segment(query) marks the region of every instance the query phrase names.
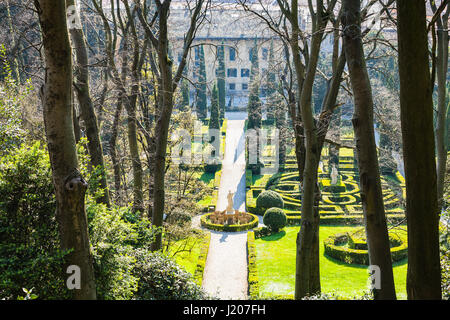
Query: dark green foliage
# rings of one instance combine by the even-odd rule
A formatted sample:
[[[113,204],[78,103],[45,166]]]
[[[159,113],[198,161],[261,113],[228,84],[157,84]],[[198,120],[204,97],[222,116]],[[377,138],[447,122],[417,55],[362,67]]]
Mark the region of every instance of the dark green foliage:
[[[277,192],[270,190],[265,190],[257,197],[256,202],[256,208],[258,212],[260,215],[264,214],[267,209],[275,207],[280,208],[284,208],[284,202],[282,198]]]
[[[132,214],[131,210],[114,208],[110,210],[103,204],[98,204],[92,199],[88,198],[86,210],[88,217],[90,239],[94,260],[94,268],[97,291],[97,298],[103,300],[124,299],[128,299],[132,298],[134,293],[137,289],[137,279],[132,273],[135,261],[133,254],[135,245],[139,242],[139,233],[136,229],[137,224],[126,221],[124,217]]]
[[[358,239],[358,236],[352,235],[346,233],[344,234],[336,234],[324,240],[325,255],[349,264],[354,264],[369,265],[369,257],[367,249],[367,245],[364,240]],[[391,249],[391,255],[392,261],[401,261],[407,258],[407,241],[406,236],[402,236],[396,233],[390,233],[389,238]]]
[[[205,119],[207,116],[207,97],[206,93],[207,89],[206,80],[207,82],[206,75],[205,59],[203,46],[199,46],[199,60],[197,61],[198,65],[198,69],[197,98],[197,111],[199,119]]]
[[[166,256],[158,252],[152,253],[149,250],[135,250],[136,263],[136,267],[134,271],[134,276],[139,279],[138,288],[135,298],[145,300],[188,300],[205,299],[206,295],[197,284],[193,281],[192,275],[184,270],[172,260]]]
[[[260,87],[259,83],[260,79],[259,74],[258,49],[255,39],[255,44],[251,51],[250,57],[251,59],[251,68],[250,75],[249,92],[247,110],[248,115],[247,128],[249,130],[256,130],[257,139],[256,152],[256,163],[249,163],[247,167],[249,169],[255,174],[259,174],[262,166],[259,142],[259,129],[261,129],[262,123],[262,104],[259,95]],[[250,145],[247,144],[247,154],[250,154]]]
[[[168,213],[167,222],[171,224],[176,224],[182,226],[186,224],[191,222],[192,218],[191,214],[180,208],[175,208],[169,215]]]
[[[281,229],[286,226],[287,220],[287,218],[282,208],[274,207],[273,208],[269,208],[265,213],[263,219],[263,223],[275,232],[279,231]]]
[[[257,217],[258,216],[252,215],[253,219],[248,223],[242,224],[224,224],[226,225],[212,223],[209,218],[210,214],[206,214],[208,215],[203,215],[201,218],[201,224],[202,226],[211,230],[226,232],[238,232],[242,231],[249,230],[258,226],[259,221]],[[247,214],[249,214],[248,211]]]
[[[181,82],[181,94],[182,100],[181,98],[181,103],[180,107],[181,111],[185,111],[190,106],[189,91],[189,82],[185,79],[184,78]]]
[[[222,43],[221,47],[220,45],[217,52],[218,63],[217,76],[218,97],[219,109],[219,117],[221,120],[225,118],[225,109],[226,97],[225,74],[225,58],[223,42]]]
[[[58,225],[55,218],[56,207],[49,160],[47,152],[37,143],[32,146],[25,146],[0,159],[0,299],[16,299],[25,295],[23,289],[32,290],[32,295],[37,295],[38,299],[68,299],[71,293],[66,288],[65,280],[66,276],[63,265],[65,253],[59,249],[59,240]],[[188,275],[182,272],[167,258],[152,260],[156,265],[143,265],[140,253],[148,249],[153,239],[154,231],[149,221],[132,212],[131,208],[107,208],[104,204],[95,202],[99,193],[88,192],[86,203],[90,240],[93,252],[97,294],[97,299],[123,299],[142,298],[141,293],[145,291],[145,284],[138,292],[138,284],[160,281],[158,277],[168,275],[169,282],[181,284],[176,286],[159,287],[159,298],[201,298],[199,288],[187,281]],[[80,155],[80,169],[84,172],[87,158]],[[95,181],[95,170],[90,174],[83,173],[89,182]],[[145,273],[153,268],[162,271]],[[79,145],[79,152],[84,149]]]
[[[24,294],[22,288],[31,289],[41,299],[63,299],[68,297],[62,272],[64,253],[60,250],[58,229],[55,217],[56,204],[54,199],[49,160],[46,151],[41,148],[39,142],[31,146],[24,146],[14,152],[0,159],[0,299],[16,299]]]
[[[25,132],[23,129],[21,109],[20,104],[32,89],[31,82],[27,82],[27,86],[21,87],[19,81],[15,80],[15,79],[6,55],[6,49],[2,43],[0,46],[0,78],[2,81],[0,84],[0,156],[4,154],[9,150],[20,145],[25,136]]]
[[[253,231],[255,236],[255,239],[257,239],[268,236],[272,235],[274,232],[273,230],[266,226],[262,226],[262,227],[255,228]]]
[[[211,97],[211,112],[210,116],[209,129],[220,129],[220,121],[219,117],[220,117],[219,113],[220,111],[219,109],[218,92],[216,84],[214,84]]]
[[[277,117],[280,115],[278,109],[282,109],[282,101],[281,97],[278,93],[278,85],[276,79],[273,45],[273,41],[271,41],[270,45],[268,63],[268,69],[266,77],[266,81],[265,85],[267,92],[267,102],[266,106],[267,116],[267,120],[271,121],[278,120],[282,120]],[[279,121],[277,121],[277,128],[280,128]]]
[[[258,48],[255,39],[255,44],[252,49],[251,60],[251,66],[249,90],[248,107],[247,105],[248,116],[248,120],[247,129],[256,129],[261,128],[262,116],[262,106],[261,101],[259,97],[259,71]]]

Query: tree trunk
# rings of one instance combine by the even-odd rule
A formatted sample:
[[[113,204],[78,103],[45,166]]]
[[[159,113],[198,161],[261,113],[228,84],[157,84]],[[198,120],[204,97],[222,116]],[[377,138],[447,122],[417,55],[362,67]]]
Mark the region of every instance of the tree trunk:
[[[343,0],[343,14],[342,18],[344,33],[344,47],[354,98],[354,113],[352,122],[355,130],[358,164],[360,175],[361,198],[363,207],[370,265],[377,265],[380,269],[381,287],[373,289],[374,299],[396,299],[389,240],[384,207],[375,139],[373,113],[373,102],[370,82],[366,66],[362,42],[360,5],[359,1]]]
[[[132,163],[133,179],[133,212],[139,211],[143,213],[144,204],[143,203],[143,174],[142,165],[140,160],[138,143],[137,139],[136,110],[136,103],[137,95],[133,94],[129,99],[127,103],[127,113],[128,139],[130,155]]]
[[[92,255],[90,251],[88,228],[84,200],[87,184],[78,170],[78,164],[72,118],[71,98],[72,94],[72,73],[71,50],[67,29],[65,1],[35,0],[35,4],[39,17],[43,37],[44,53],[46,68],[45,84],[41,91],[44,113],[44,121],[57,203],[56,216],[59,226],[62,250],[72,249],[73,250],[66,258],[67,265],[77,265],[81,271],[81,289],[74,289],[73,294],[74,299],[96,299],[96,294]]]
[[[168,31],[167,27],[168,9],[170,1],[166,1],[160,6],[159,19],[159,44],[157,51],[162,87],[161,99],[162,103],[155,129],[156,139],[156,145],[154,171],[154,202],[152,218],[152,224],[156,227],[162,227],[163,218],[165,203],[165,171],[168,133],[173,104],[173,92],[174,86],[172,76],[172,62],[168,57]],[[152,251],[160,250],[162,247],[162,233],[158,231],[151,247]]]
[[[117,205],[119,205],[121,200],[120,191],[121,193],[121,183],[120,162],[117,155],[117,150],[116,145],[118,133],[120,118],[122,112],[123,104],[123,98],[120,96],[117,102],[113,121],[111,134],[109,142],[109,152],[111,159],[113,168],[114,178],[114,189],[115,193],[114,200]]]
[[[444,186],[446,169],[447,153],[445,140],[446,132],[447,94],[448,52],[449,41],[448,28],[448,21],[450,10],[450,6],[447,7],[445,14],[437,19],[437,48],[436,65],[437,87],[437,93],[438,97],[436,123],[435,134],[437,165],[437,184],[438,206],[438,212],[441,212],[444,202]]]
[[[433,128],[433,107],[429,68],[425,2],[420,0],[397,0],[398,22],[398,50],[400,85],[400,98],[403,152],[406,179],[406,208],[408,235],[408,256],[407,289],[408,299],[441,299],[441,288],[440,267],[437,190],[434,135]]]
[[[83,31],[74,27],[69,29],[70,37],[72,41],[76,56],[77,65],[76,66],[76,74],[75,87],[80,108],[80,114],[85,126],[88,143],[87,147],[90,155],[92,165],[100,169],[99,182],[99,187],[104,190],[103,195],[97,201],[103,203],[109,207],[110,203],[109,191],[107,183],[102,147],[97,120],[90,93],[89,81],[88,56],[86,46],[86,42]],[[66,0],[67,7],[76,5],[74,0]],[[76,12],[77,16],[80,13]]]
[[[296,9],[292,11],[296,13],[291,22],[293,29],[293,33],[291,42],[291,46],[293,53],[295,67],[299,84],[298,97],[305,138],[305,161],[303,172],[302,208],[301,209],[302,213],[301,226],[297,239],[296,279],[295,284],[295,298],[300,299],[306,296],[318,293],[320,292],[320,273],[318,249],[319,243],[318,239],[319,227],[319,212],[316,200],[318,188],[317,185],[317,173],[320,155],[314,118],[311,106],[312,96],[312,91],[319,55],[320,47],[323,35],[323,29],[321,24],[317,29],[313,30],[313,35],[311,41],[311,49],[308,63],[304,79],[302,72],[304,70],[300,60],[300,49],[298,43],[298,36],[299,30],[297,16],[297,1],[293,1],[292,7]]]

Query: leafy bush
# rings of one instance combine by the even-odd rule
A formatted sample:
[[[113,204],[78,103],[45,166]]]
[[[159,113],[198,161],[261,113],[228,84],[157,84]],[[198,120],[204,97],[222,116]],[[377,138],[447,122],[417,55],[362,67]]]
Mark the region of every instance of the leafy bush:
[[[24,294],[23,288],[29,289],[41,299],[64,299],[68,296],[62,272],[64,252],[60,251],[58,229],[55,217],[56,207],[48,155],[38,142],[30,146],[23,146],[12,153],[0,159],[0,299],[16,299]]]
[[[133,247],[138,238],[138,233],[135,229],[133,223],[128,222],[123,219],[123,213],[121,209],[115,208],[108,209],[104,204],[97,203],[90,197],[88,197],[86,208],[88,219],[90,239],[94,261],[94,269],[97,293],[97,298],[106,300],[119,299],[130,299],[137,290],[137,279],[133,274],[133,269],[135,262]]]
[[[21,108],[20,104],[32,89],[31,83],[29,80],[24,88],[13,78],[11,69],[6,56],[6,50],[4,45],[0,43],[0,65],[4,65],[0,70],[0,76],[4,75],[3,81],[0,84],[0,155],[4,154],[9,150],[19,145],[22,141],[26,132],[23,130]]]
[[[284,213],[283,209],[274,207],[267,210],[264,215],[263,219],[263,223],[271,229],[276,232],[286,226],[287,220],[286,214]]]
[[[158,252],[153,253],[144,249],[135,250],[135,255],[137,262],[134,271],[134,276],[139,279],[138,290],[134,298],[145,300],[189,300],[206,299],[207,295],[202,290],[193,280],[191,274],[187,272],[170,258]]]
[[[271,235],[273,232],[271,229],[266,226],[261,226],[263,227],[258,227],[253,229],[254,235],[256,240],[257,239],[267,236]]]
[[[283,199],[277,192],[270,190],[265,190],[257,197],[256,202],[256,208],[258,212],[260,215],[264,214],[267,209],[275,207],[280,208],[284,208],[284,203]]]
[[[349,264],[354,264],[369,265],[369,259],[368,250],[350,248],[355,246],[355,238],[348,234],[335,234],[324,240],[325,255],[331,257]],[[403,260],[403,259],[407,258],[407,237],[397,232],[390,232],[389,236],[391,244],[391,257],[394,262]],[[356,243],[359,248],[363,247],[362,241],[357,241]]]
[[[190,213],[185,211],[180,208],[175,208],[169,215],[168,213],[167,222],[171,224],[176,224],[182,226],[186,224],[191,223],[192,219],[192,217]]]

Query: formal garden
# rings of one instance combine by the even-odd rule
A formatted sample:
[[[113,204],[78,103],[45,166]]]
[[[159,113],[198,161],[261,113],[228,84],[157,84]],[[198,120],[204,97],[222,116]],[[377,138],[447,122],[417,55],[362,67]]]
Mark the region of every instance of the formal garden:
[[[0,2],[0,300],[438,300],[450,298],[450,125],[448,61],[450,1],[290,1],[158,0],[152,1],[110,0],[9,0]]]

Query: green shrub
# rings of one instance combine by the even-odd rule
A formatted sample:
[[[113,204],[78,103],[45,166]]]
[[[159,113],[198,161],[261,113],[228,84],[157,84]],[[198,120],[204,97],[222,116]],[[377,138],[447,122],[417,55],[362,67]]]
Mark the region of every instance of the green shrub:
[[[257,272],[256,256],[255,233],[251,231],[247,233],[247,241],[248,263],[248,288],[250,299],[254,300],[259,298],[259,282]]]
[[[206,214],[202,216],[200,220],[201,222],[201,226],[205,227],[211,230],[227,232],[238,232],[242,231],[249,230],[258,226],[259,221],[258,217],[247,212],[247,214],[249,214],[254,218],[251,222],[244,224],[227,225],[217,224],[212,223],[209,219],[210,214]]]
[[[189,300],[206,299],[207,295],[193,280],[192,275],[186,271],[167,256],[158,252],[153,253],[148,250],[142,249],[135,250],[135,257],[137,261],[134,271],[134,276],[139,279],[137,292],[134,298],[142,300]]]
[[[271,229],[266,226],[264,226],[256,228],[253,230],[255,239],[258,239],[267,236],[271,235],[273,232]]]
[[[272,230],[276,232],[281,229],[285,227],[287,222],[287,218],[283,210],[284,209],[274,207],[267,210],[264,215],[263,219],[263,223],[267,226]]]
[[[355,246],[356,241],[358,247],[362,247],[363,241],[359,240],[355,241],[357,237],[353,237],[348,234],[337,234],[331,236],[324,240],[324,247],[326,255],[349,264],[354,264],[369,265],[369,259],[368,250],[358,249],[354,249],[348,246]],[[390,233],[389,236],[391,240],[391,257],[394,262],[403,260],[403,259],[407,258],[407,240],[405,236],[402,236],[396,233]]]
[[[30,146],[23,146],[0,159],[0,299],[16,299],[24,294],[23,288],[31,289],[41,299],[66,299],[68,295],[62,272],[65,253],[60,250],[58,228],[55,217],[56,205],[48,155],[38,142]]]
[[[190,213],[185,211],[180,208],[175,208],[169,215],[168,213],[167,222],[171,224],[176,224],[182,226],[192,222],[192,218]]]
[[[92,197],[87,197],[86,209],[88,220],[90,240],[94,261],[94,269],[97,293],[97,298],[103,300],[126,299],[130,299],[137,290],[137,279],[133,274],[133,269],[135,264],[134,251],[134,246],[137,242],[139,237],[139,233],[136,229],[134,224],[125,220],[126,207],[122,209],[113,207],[109,209],[103,204],[96,202]]]
[[[263,215],[266,211],[267,209],[275,207],[280,208],[284,208],[284,202],[282,197],[277,192],[270,190],[266,190],[262,192],[261,192],[257,198],[256,201],[256,207],[258,214]]]
[[[270,188],[275,186],[278,185],[282,176],[282,174],[281,173],[277,173],[273,175],[272,175],[267,182],[265,187],[266,189],[270,189]]]

